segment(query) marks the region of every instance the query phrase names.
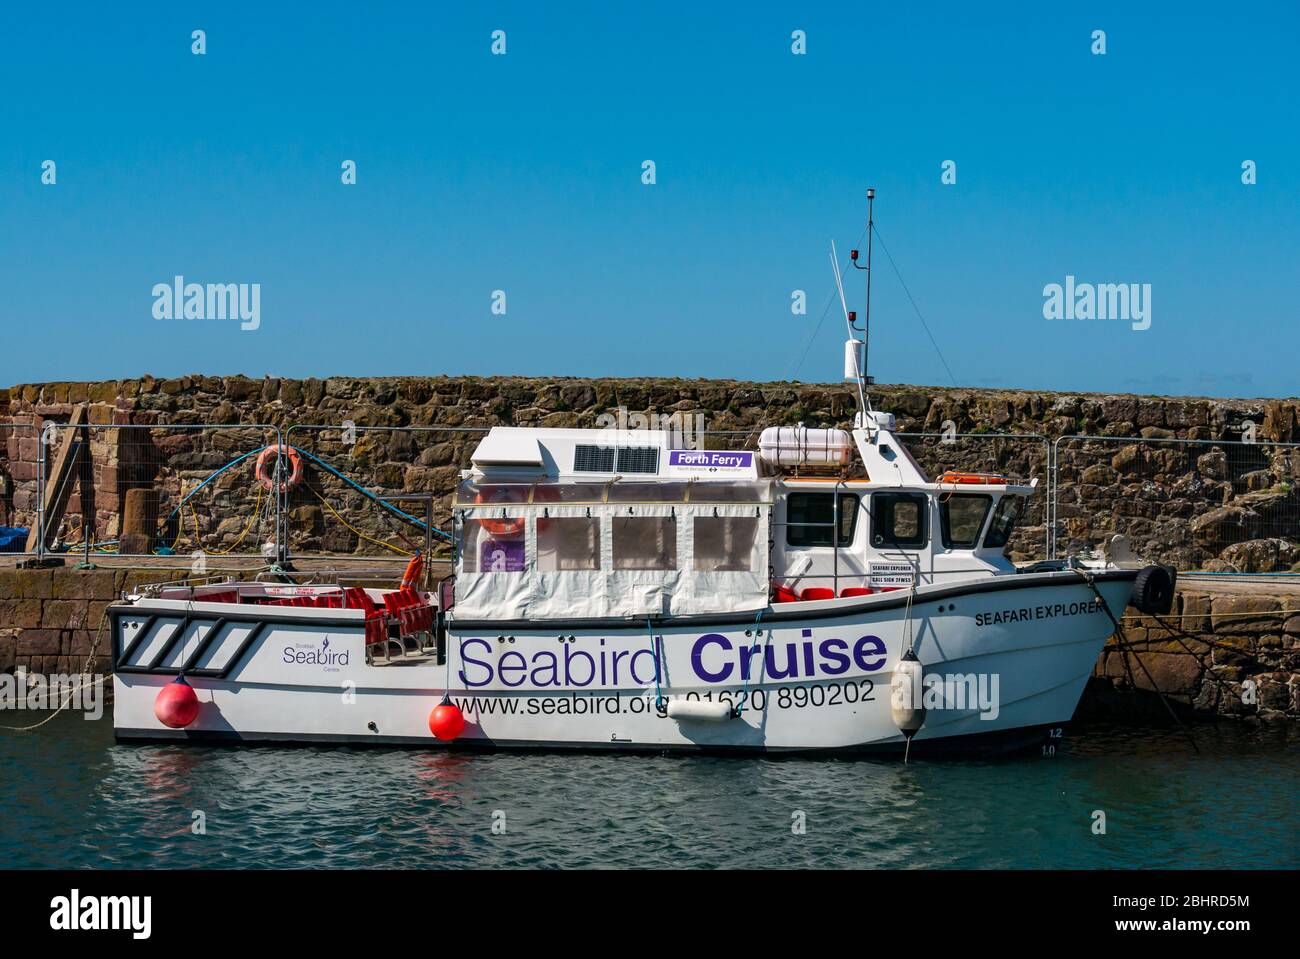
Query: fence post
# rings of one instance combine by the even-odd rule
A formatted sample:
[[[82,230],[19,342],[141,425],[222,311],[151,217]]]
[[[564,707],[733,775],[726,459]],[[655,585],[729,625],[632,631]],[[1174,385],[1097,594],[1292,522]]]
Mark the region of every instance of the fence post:
[[[37,514],[37,558],[38,566],[43,565],[45,548],[45,511],[44,490],[45,482],[44,478],[45,460],[45,426],[43,422],[38,429],[36,454],[37,462],[36,496]]]
[[[1056,441],[1047,440],[1048,490],[1047,515],[1047,560],[1052,560],[1056,559],[1056,536],[1057,492],[1059,481],[1057,473],[1057,447],[1060,438]]]
[[[83,569],[91,569],[91,534],[96,528],[95,518],[93,514],[88,514],[86,500],[86,490],[80,484],[88,475],[90,484],[94,486],[94,467],[91,443],[90,425],[80,427],[83,439],[80,456],[85,458],[79,463],[79,493],[81,497],[82,533],[84,550]]]
[[[287,482],[283,482],[283,460],[287,451],[285,445],[285,436],[278,427],[275,428],[277,446],[276,471],[274,487],[276,504],[275,542],[276,565],[285,568],[288,563],[288,538],[283,527],[287,504]]]

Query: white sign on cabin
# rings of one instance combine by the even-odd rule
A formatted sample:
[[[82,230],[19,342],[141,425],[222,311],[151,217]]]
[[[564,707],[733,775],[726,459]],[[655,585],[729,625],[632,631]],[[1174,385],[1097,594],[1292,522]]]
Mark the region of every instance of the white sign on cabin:
[[[869,570],[869,584],[871,588],[876,589],[894,587],[908,587],[912,585],[914,578],[914,567],[908,563],[892,563],[872,562],[868,564]]]

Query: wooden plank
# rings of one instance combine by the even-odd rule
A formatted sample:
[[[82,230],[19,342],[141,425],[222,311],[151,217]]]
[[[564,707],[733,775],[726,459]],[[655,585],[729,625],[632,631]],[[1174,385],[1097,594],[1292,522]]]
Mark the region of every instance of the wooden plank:
[[[43,524],[46,531],[57,528],[71,493],[70,486],[64,487],[64,482],[71,473],[76,460],[73,451],[78,449],[82,431],[67,428],[63,438],[52,471],[47,475],[43,501],[46,511]],[[86,405],[76,406],[71,416],[68,426],[75,427],[83,424],[86,417]],[[36,552],[40,533],[39,524],[30,529],[26,547],[28,553]],[[64,488],[64,496],[58,497],[59,488]],[[38,448],[38,455],[43,455],[43,451]],[[55,502],[56,496],[61,502]]]

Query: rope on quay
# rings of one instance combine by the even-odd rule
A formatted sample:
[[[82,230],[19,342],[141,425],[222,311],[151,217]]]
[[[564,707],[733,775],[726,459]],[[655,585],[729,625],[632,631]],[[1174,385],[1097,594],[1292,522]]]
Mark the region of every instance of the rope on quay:
[[[362,539],[400,554],[409,557],[415,554],[383,541],[373,538],[350,524],[342,515],[338,513],[322,495],[314,488],[308,485],[307,489],[312,492],[326,509],[346,527]]]
[[[1194,636],[1186,631],[1165,622],[1157,615],[1151,614],[1153,618],[1172,633],[1182,634],[1173,636],[1174,640],[1181,647],[1201,665],[1203,673],[1211,678],[1225,691],[1234,696],[1237,694],[1213,671],[1212,664],[1207,665],[1201,661],[1201,656],[1184,643],[1182,636],[1216,649],[1226,649],[1239,652],[1236,648],[1223,643],[1217,643]],[[1142,650],[1135,648],[1134,644],[1125,637],[1121,642],[1116,645],[1126,652],[1133,652],[1136,659]]]
[[[451,542],[452,536],[437,527],[430,525],[381,498],[308,450],[298,449],[300,453],[319,467],[347,484],[377,505],[423,530],[427,528],[432,533],[446,542]],[[180,513],[176,538],[171,547],[174,553],[184,529],[184,506],[201,490],[221,475],[250,457],[258,454],[270,447],[265,446],[242,454],[212,473],[181,498],[175,507],[159,525],[164,526]],[[353,527],[329,504],[317,490],[309,486],[309,490],[346,526],[363,539],[407,556],[414,554],[372,538]],[[252,512],[249,523],[236,541],[224,550],[208,551],[215,555],[223,555],[232,551],[247,536],[258,516],[262,495],[262,488],[259,483],[258,503]],[[194,528],[194,537],[197,545],[199,532],[197,516],[191,503],[190,510]],[[406,539],[398,532],[399,538]]]

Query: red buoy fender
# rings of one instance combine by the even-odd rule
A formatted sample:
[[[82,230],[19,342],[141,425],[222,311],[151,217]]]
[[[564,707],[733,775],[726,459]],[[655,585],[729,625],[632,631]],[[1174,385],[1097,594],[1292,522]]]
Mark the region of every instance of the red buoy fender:
[[[194,722],[199,711],[200,703],[194,690],[182,676],[178,676],[174,681],[162,687],[155,700],[154,713],[159,722],[171,728],[184,728]]]
[[[428,723],[431,733],[437,738],[444,741],[451,741],[460,736],[466,725],[463,713],[459,707],[451,703],[445,696],[443,701],[432,710]]]

